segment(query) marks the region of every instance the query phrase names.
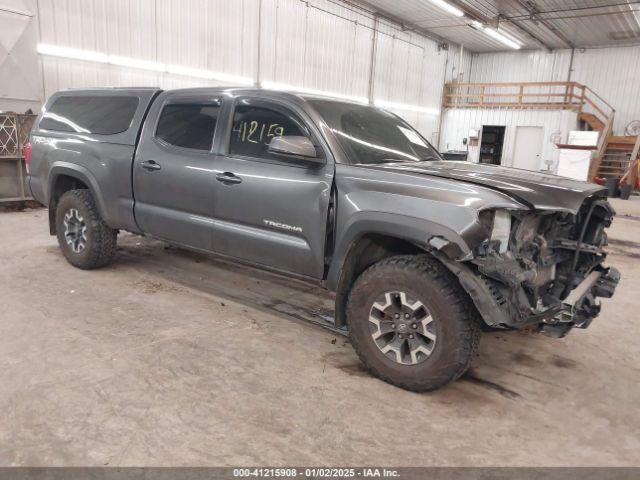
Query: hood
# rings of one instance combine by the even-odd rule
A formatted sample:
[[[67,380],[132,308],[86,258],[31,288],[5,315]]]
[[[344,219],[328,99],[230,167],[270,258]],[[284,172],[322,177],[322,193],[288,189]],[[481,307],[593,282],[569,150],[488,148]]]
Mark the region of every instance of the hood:
[[[403,162],[384,164],[370,165],[374,168],[412,174],[420,174],[453,179],[476,184],[501,191],[508,194],[522,203],[532,208],[543,210],[561,210],[576,213],[586,198],[606,189],[598,185],[570,179],[554,175],[513,168],[492,165],[455,161],[425,161],[421,162]]]

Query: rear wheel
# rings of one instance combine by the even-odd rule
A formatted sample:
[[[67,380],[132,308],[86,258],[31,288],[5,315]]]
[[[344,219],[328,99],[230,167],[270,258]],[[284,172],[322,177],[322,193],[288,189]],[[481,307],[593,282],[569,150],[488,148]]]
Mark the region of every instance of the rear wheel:
[[[352,343],[361,360],[373,374],[390,383],[409,390],[424,391],[437,389],[456,379],[466,371],[477,349],[480,336],[480,320],[475,308],[455,277],[435,259],[426,255],[409,255],[385,259],[366,270],[356,281],[349,295],[347,310],[347,317]]]
[[[82,269],[92,269],[104,266],[111,262],[116,253],[117,231],[108,227],[101,218],[92,196],[89,190],[83,189],[66,191],[61,197],[56,208],[56,227],[58,242],[65,257],[72,265]]]

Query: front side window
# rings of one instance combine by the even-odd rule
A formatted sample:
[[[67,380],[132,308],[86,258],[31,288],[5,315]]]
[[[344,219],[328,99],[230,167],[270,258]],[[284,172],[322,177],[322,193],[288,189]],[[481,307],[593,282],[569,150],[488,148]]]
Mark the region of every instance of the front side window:
[[[406,122],[389,112],[371,106],[328,100],[321,100],[311,99],[310,103],[320,114],[336,136],[341,146],[344,150],[351,164],[376,164],[394,162],[441,160],[439,153],[414,129]]]
[[[204,151],[209,151],[212,146],[215,129],[220,109],[220,105],[188,103],[190,104],[169,104],[164,107],[159,119],[156,131],[156,137],[173,146]]]
[[[282,157],[268,151],[270,141],[276,136],[302,136],[310,138],[309,130],[300,119],[284,110],[260,106],[238,105],[234,110],[232,131],[229,143],[229,154],[274,160],[282,160]]]
[[[129,129],[134,115],[138,106],[138,98],[130,96],[120,96],[102,95],[98,96],[78,95],[70,95],[57,98],[45,113],[40,123],[39,127],[46,130],[79,133],[110,135],[121,133]]]

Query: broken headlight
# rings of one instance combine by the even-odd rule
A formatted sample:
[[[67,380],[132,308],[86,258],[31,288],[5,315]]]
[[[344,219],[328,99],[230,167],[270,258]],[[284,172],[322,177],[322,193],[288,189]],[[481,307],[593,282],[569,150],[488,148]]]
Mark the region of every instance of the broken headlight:
[[[499,242],[499,252],[502,253],[506,252],[508,248],[511,231],[511,215],[509,211],[505,210],[495,210],[493,217],[493,223],[490,238],[491,242]]]

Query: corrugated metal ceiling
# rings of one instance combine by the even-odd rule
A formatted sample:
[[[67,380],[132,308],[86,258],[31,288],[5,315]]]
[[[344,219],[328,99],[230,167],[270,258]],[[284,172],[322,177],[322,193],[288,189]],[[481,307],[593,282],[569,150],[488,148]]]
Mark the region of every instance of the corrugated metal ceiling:
[[[463,44],[473,52],[502,51],[509,49],[486,34],[469,26],[473,19],[478,19],[519,41],[525,49],[547,48],[554,49],[575,47],[577,48],[640,44],[640,1],[632,0],[447,0],[466,12],[468,16],[460,18],[450,14],[436,6],[429,0],[366,0],[367,4],[380,11],[453,43]]]

